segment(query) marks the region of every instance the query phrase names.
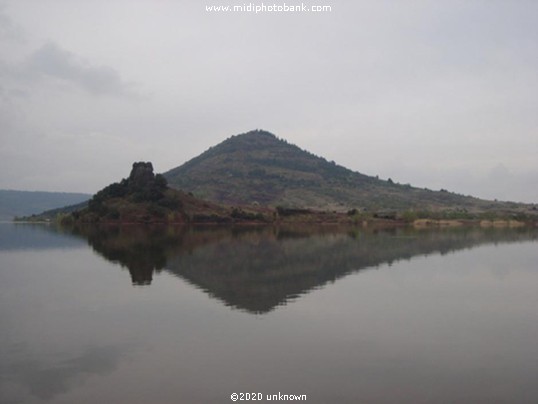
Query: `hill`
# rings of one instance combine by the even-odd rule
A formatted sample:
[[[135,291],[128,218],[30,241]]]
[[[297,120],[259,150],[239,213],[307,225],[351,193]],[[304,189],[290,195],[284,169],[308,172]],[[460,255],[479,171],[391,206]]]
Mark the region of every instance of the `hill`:
[[[0,220],[11,220],[18,216],[24,216],[38,213],[43,211],[68,205],[78,204],[89,199],[92,195],[81,193],[47,192],[33,191],[0,190]]]
[[[107,186],[95,194],[87,203],[46,211],[39,215],[34,215],[22,219],[30,221],[45,221],[56,220],[64,224],[75,223],[212,223],[267,222],[273,219],[273,211],[261,208],[251,209],[233,208],[198,199],[191,194],[168,187],[166,179],[160,174],[154,175],[152,163],[148,162],[135,162],[128,177]]]
[[[154,174],[151,162],[135,162],[128,177],[107,186],[95,194],[89,201],[78,204],[46,211],[40,214],[20,218],[16,220],[33,222],[54,221],[64,224],[83,223],[115,223],[119,224],[134,223],[204,224],[225,224],[248,223],[265,224],[320,223],[329,224],[358,223],[365,218],[360,218],[352,212],[342,213],[297,208],[250,206],[231,206],[200,199],[189,193],[168,187],[166,178],[161,174]],[[389,219],[390,225],[402,225],[408,222],[401,217],[387,218],[370,218],[373,224],[384,225]]]
[[[163,174],[171,186],[191,192],[198,197],[219,203],[234,204],[294,207],[342,211],[353,209],[374,211],[385,210],[403,211],[409,209],[435,211],[451,209],[463,212],[518,210],[526,211],[532,207],[514,203],[488,201],[444,191],[435,191],[399,184],[350,170],[304,150],[266,131],[257,130],[229,138],[182,165]]]

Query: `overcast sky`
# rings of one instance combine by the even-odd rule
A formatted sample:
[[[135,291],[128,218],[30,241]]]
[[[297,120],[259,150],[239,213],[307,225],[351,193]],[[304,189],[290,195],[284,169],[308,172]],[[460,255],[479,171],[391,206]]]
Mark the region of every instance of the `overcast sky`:
[[[307,0],[305,5],[331,5],[331,13],[224,13],[206,12],[206,5],[220,4],[243,5],[249,2],[229,0],[156,1],[8,0],[0,3],[0,189],[93,192],[128,175],[132,161],[152,161],[158,173],[177,166],[232,135],[261,127],[292,143],[356,171],[422,187],[448,190],[493,199],[538,202],[538,0],[405,1]],[[301,4],[291,0],[286,5]]]

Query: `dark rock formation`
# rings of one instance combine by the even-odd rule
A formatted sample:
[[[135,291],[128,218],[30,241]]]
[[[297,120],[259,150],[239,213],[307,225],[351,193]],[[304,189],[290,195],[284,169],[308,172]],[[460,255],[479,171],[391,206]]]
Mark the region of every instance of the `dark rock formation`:
[[[152,184],[155,180],[155,175],[153,171],[153,167],[151,162],[135,162],[133,164],[131,172],[128,179],[130,187],[134,189],[139,189],[143,188],[148,185]]]

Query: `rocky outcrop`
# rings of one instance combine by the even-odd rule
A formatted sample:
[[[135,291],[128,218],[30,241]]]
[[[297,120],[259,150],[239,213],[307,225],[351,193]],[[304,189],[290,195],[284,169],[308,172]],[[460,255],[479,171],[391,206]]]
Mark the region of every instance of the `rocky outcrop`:
[[[129,186],[134,189],[140,189],[152,184],[155,180],[155,175],[153,171],[153,166],[151,162],[135,162],[133,164],[131,172],[128,178]]]

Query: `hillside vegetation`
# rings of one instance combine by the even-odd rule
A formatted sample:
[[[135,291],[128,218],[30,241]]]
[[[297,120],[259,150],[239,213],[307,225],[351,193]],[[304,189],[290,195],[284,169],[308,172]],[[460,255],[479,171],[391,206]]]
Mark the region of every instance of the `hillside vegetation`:
[[[435,212],[449,210],[461,215],[492,210],[499,211],[527,211],[532,207],[514,203],[487,201],[446,191],[434,191],[395,183],[391,180],[383,180],[356,172],[317,156],[285,141],[268,132],[258,130],[231,137],[182,165],[163,174],[171,186],[192,193],[198,197],[220,203],[231,204],[275,206],[343,211],[354,209],[361,211],[406,210]]]
[[[444,191],[434,191],[400,184],[355,172],[303,150],[265,131],[255,131],[234,136],[178,167],[163,174],[154,174],[152,164],[148,162],[134,163],[129,177],[107,186],[93,196],[87,203],[50,211],[24,219],[33,221],[54,220],[78,222],[125,223],[237,223],[244,222],[272,223],[356,223],[375,222],[379,225],[389,220],[393,224],[415,223],[419,225],[448,225],[450,221],[457,220],[461,223],[481,222],[485,225],[506,226],[536,223],[538,216],[536,206],[506,202],[488,201]]]
[[[39,215],[35,215],[24,219],[32,221],[55,220],[65,224],[74,222],[81,223],[233,223],[249,221],[265,222],[273,218],[273,212],[266,209],[246,210],[220,205],[199,199],[188,193],[173,189],[168,187],[166,179],[160,174],[154,175],[152,163],[148,162],[134,162],[129,177],[109,185],[98,192],[90,199],[87,205],[75,210],[71,207],[49,211]]]

